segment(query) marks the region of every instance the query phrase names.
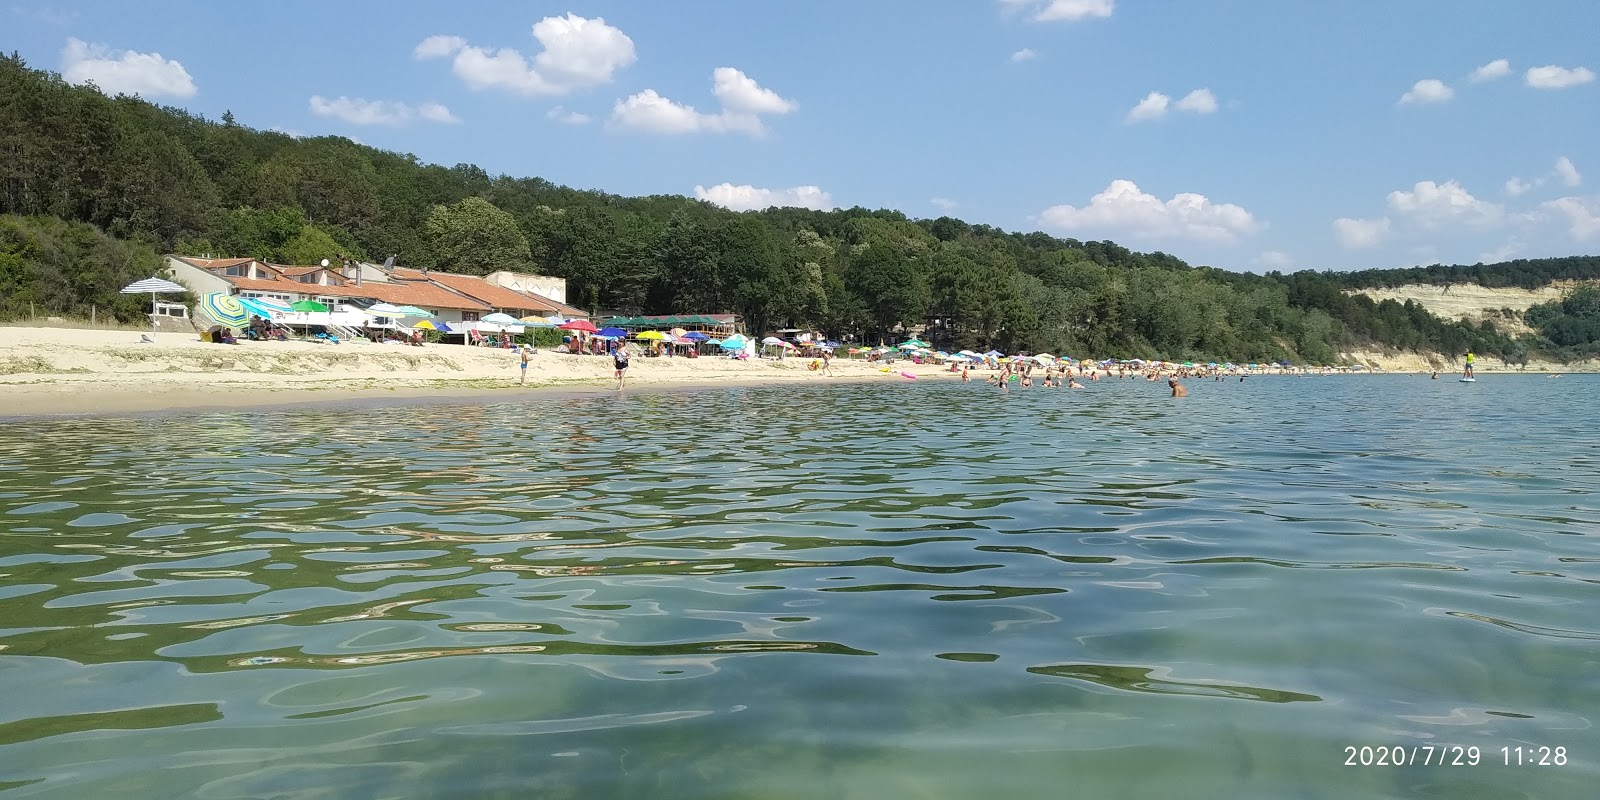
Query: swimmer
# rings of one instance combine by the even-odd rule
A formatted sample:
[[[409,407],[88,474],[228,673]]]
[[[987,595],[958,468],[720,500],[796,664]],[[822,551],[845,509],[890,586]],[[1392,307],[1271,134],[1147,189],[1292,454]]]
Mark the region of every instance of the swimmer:
[[[1177,378],[1173,377],[1168,379],[1168,384],[1171,389],[1171,397],[1185,397],[1188,393],[1186,388],[1179,384]]]
[[[1067,388],[1072,389],[1081,389],[1085,388],[1083,384],[1079,383],[1075,378],[1069,378]]]

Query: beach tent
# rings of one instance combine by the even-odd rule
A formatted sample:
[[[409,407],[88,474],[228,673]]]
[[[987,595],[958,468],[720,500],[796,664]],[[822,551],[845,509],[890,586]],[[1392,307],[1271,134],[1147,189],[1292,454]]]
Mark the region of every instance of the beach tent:
[[[150,293],[152,305],[151,313],[152,333],[156,332],[156,295],[163,293],[184,293],[188,291],[186,287],[168,280],[153,277],[132,283],[119,291],[124,294],[137,294]]]

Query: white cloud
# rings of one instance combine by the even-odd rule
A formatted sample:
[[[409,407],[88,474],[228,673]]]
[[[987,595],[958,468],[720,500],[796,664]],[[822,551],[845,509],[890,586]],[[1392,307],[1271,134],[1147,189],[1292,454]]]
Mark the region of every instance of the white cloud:
[[[1405,218],[1424,229],[1431,229],[1461,224],[1480,227],[1498,224],[1504,218],[1504,209],[1499,205],[1475,198],[1456,181],[1450,181],[1440,184],[1430,181],[1422,181],[1415,184],[1411,192],[1397,190],[1388,194],[1387,203],[1391,213]]]
[[[1562,156],[1557,160],[1554,171],[1556,175],[1566,187],[1575,187],[1581,185],[1581,175],[1569,158]]]
[[[1037,59],[1037,54],[1029,48],[1023,48],[1011,54],[1010,59],[1011,63],[1016,63],[1025,61],[1029,61]]]
[[[453,124],[461,122],[447,107],[437,103],[429,102],[414,107],[401,102],[344,97],[329,99],[316,94],[309,99],[309,111],[318,116],[337,119],[356,125],[405,125],[417,120]]]
[[[1482,263],[1497,263],[1509,260],[1525,248],[1526,243],[1517,237],[1512,237],[1503,245],[1493,250],[1481,253],[1477,260]]]
[[[1042,224],[1063,230],[1116,229],[1151,238],[1166,238],[1218,243],[1233,243],[1243,236],[1252,234],[1263,226],[1245,209],[1235,204],[1217,204],[1200,194],[1180,193],[1167,202],[1142,191],[1130,180],[1114,180],[1105,190],[1091,198],[1086,206],[1057,205],[1047,209],[1038,216]]]
[[[1524,75],[1527,86],[1542,89],[1560,89],[1587,83],[1595,80],[1595,74],[1587,68],[1581,66],[1569,69],[1553,65],[1529,68]]]
[[[999,0],[1006,11],[1030,11],[1032,20],[1041,22],[1054,21],[1076,21],[1092,18],[1106,18],[1112,15],[1115,5],[1114,0]]]
[[[434,35],[423,40],[414,50],[414,58],[421,60],[444,57],[453,55],[467,46],[467,41],[461,37],[448,35]]]
[[[1126,115],[1125,121],[1130,124],[1148,120],[1159,119],[1165,115],[1170,101],[1169,97],[1159,92],[1152,91],[1132,109]]]
[[[185,98],[195,95],[197,88],[191,76],[179,61],[166,59],[158,53],[143,53],[111,50],[103,45],[87,43],[75,38],[69,38],[63,52],[62,76],[68,83],[81,84],[92,82],[108,95],[127,94],[150,98],[163,96]]]
[[[1505,190],[1507,194],[1513,197],[1519,196],[1529,191],[1536,186],[1538,182],[1532,183],[1524,181],[1517,177],[1512,177],[1505,182]]]
[[[1452,98],[1454,93],[1452,89],[1441,81],[1436,79],[1424,79],[1416,82],[1410,90],[1403,94],[1399,101],[1400,104],[1421,104],[1442,103]]]
[[[662,134],[684,134],[702,132],[722,133],[737,132],[757,136],[765,135],[766,129],[761,115],[791,113],[798,105],[761,86],[737,69],[722,67],[713,72],[713,91],[723,107],[719,113],[702,112],[689,105],[677,103],[649,89],[615,102],[610,120],[612,127]]]
[[[413,51],[418,60],[453,56],[452,71],[471,88],[479,90],[497,88],[528,95],[557,95],[610,82],[616,71],[636,61],[634,42],[620,30],[607,24],[600,18],[588,19],[570,13],[562,17],[547,17],[532,26],[532,34],[543,49],[530,59],[514,48],[489,49],[470,45],[460,37],[437,35],[424,39]]]
[[[800,186],[777,190],[761,188],[750,185],[734,185],[730,183],[723,183],[709,188],[698,185],[693,189],[697,198],[736,211],[759,210],[775,206],[807,208],[817,210],[829,210],[837,208],[830,194],[816,186]]]
[[[713,93],[721,102],[725,109],[752,114],[786,114],[798,109],[797,104],[780,96],[771,90],[762,87],[739,70],[728,67],[719,67],[713,71]]]
[[[930,204],[943,211],[948,212],[955,209],[960,205],[955,201],[948,198],[935,196],[929,199]]]
[[[1379,244],[1387,238],[1391,226],[1390,219],[1386,218],[1366,219],[1340,218],[1334,221],[1335,231],[1343,247],[1354,249],[1371,247]]]
[[[1581,198],[1577,197],[1565,197],[1543,203],[1539,208],[1548,215],[1563,219],[1569,226],[1569,232],[1575,240],[1586,241],[1592,238],[1600,238],[1600,197]]]
[[[1471,73],[1469,80],[1474,83],[1484,82],[1506,76],[1510,73],[1509,61],[1505,59],[1497,59],[1478,68]]]
[[[545,116],[550,119],[566,124],[573,125],[583,125],[591,122],[591,117],[588,115],[568,110],[558,105],[547,112]]]
[[[1255,264],[1262,267],[1275,270],[1280,270],[1292,268],[1295,262],[1292,256],[1282,251],[1270,250],[1263,252],[1253,260]]]
[[[1214,95],[1205,87],[1191,92],[1176,103],[1176,109],[1202,114],[1210,114],[1217,110],[1218,104]]]

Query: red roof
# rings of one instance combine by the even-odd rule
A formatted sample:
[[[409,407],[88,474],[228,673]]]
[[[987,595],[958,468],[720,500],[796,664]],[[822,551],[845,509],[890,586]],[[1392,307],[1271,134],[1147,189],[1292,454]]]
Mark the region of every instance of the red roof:
[[[208,269],[222,268],[252,262],[253,258],[238,258],[214,259],[180,256],[179,259],[199,268]]]
[[[369,281],[357,286],[352,283],[341,286],[327,286],[283,280],[264,280],[225,276],[220,276],[238,289],[243,290],[332,297],[369,298],[398,305],[408,305],[476,311],[490,310],[490,306],[431,283],[402,281],[384,283]]]
[[[481,277],[448,273],[433,272],[423,273],[419,270],[404,268],[397,268],[392,271],[397,276],[411,279],[435,281],[463,294],[498,308],[538,312],[546,315],[558,311],[556,303],[542,296],[527,294],[487,282]]]

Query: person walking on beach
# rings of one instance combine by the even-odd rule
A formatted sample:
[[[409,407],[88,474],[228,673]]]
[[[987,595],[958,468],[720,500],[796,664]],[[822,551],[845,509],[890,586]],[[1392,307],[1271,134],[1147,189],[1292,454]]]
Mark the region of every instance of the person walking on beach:
[[[530,361],[531,346],[524,345],[521,350],[520,359],[521,385],[525,385],[527,373]]]
[[[1470,379],[1474,379],[1474,372],[1475,354],[1470,351],[1466,354],[1464,378]]]
[[[626,372],[629,366],[631,354],[626,341],[619,341],[613,354],[614,359],[615,375],[618,382],[616,389],[620,391],[624,385]]]
[[[824,348],[821,352],[821,368],[820,375],[832,377],[833,375],[831,369],[832,351]]]

